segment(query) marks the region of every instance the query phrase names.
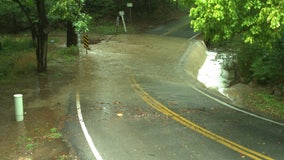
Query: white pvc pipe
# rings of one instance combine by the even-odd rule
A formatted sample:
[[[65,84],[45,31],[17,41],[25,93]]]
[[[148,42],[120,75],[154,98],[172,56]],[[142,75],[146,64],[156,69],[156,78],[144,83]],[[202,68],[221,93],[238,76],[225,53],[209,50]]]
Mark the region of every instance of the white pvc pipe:
[[[23,95],[21,94],[14,94],[14,98],[15,110],[16,121],[18,122],[23,121],[24,117],[23,108]]]

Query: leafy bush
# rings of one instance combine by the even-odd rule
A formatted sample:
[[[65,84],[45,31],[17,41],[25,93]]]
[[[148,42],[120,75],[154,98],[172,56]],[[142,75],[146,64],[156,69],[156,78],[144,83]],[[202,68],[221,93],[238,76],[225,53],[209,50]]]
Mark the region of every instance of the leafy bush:
[[[237,53],[237,72],[239,76],[239,78],[243,80],[245,82],[255,81],[262,84],[279,83],[283,83],[284,81],[284,58],[283,49],[284,51],[283,42],[280,40],[275,43],[273,47],[269,49],[263,46],[255,44],[243,44],[239,45],[240,50]]]
[[[241,78],[243,82],[247,83],[252,80],[253,76],[252,78],[253,70],[252,72],[251,67],[255,60],[260,54],[261,53],[261,49],[259,47],[250,45],[248,44],[243,44],[239,46],[240,48],[240,49],[237,53],[237,72],[239,76],[240,80]]]
[[[281,39],[274,43],[274,44],[272,48],[268,50],[264,48],[263,48],[261,53],[260,51],[260,55],[256,58],[251,66],[251,70],[253,73],[253,78],[259,82],[266,83],[283,83],[284,81],[284,56],[283,51],[284,47]]]

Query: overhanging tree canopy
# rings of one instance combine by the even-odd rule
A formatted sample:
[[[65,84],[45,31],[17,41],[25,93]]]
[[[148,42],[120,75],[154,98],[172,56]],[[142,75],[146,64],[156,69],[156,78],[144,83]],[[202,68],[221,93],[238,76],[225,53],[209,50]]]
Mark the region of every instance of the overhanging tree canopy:
[[[28,20],[33,37],[36,41],[37,48],[36,46],[37,68],[38,72],[42,72],[46,71],[47,67],[47,47],[48,43],[47,43],[49,31],[48,22],[49,24],[49,18],[53,16],[51,11],[59,10],[58,8],[62,9],[59,16],[66,15],[69,19],[67,19],[73,23],[70,24],[75,25],[77,29],[83,30],[87,30],[86,19],[86,15],[80,12],[81,5],[79,5],[85,1],[83,0],[75,1],[71,0],[63,1],[56,1],[34,0],[21,1],[19,0],[11,0],[16,3],[17,3],[27,18]],[[51,13],[48,18],[47,13]],[[66,19],[66,17],[57,17]]]
[[[214,41],[219,41],[225,39],[229,39],[236,34],[241,34],[245,42],[250,43],[261,43],[270,46],[275,40],[280,38],[284,28],[284,1],[278,0],[196,0],[193,7],[190,11],[190,16],[192,19],[191,23],[195,31],[202,31],[206,38],[210,38]]]

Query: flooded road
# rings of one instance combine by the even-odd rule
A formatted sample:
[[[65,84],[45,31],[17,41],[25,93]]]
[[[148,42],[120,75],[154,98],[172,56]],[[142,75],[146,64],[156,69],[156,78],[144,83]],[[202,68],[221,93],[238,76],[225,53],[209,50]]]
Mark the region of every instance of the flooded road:
[[[2,111],[0,113],[0,159],[7,160],[15,159],[16,160],[43,159],[43,157],[47,159],[58,158],[61,156],[68,156],[70,149],[66,143],[61,141],[65,138],[60,136],[57,138],[49,136],[51,129],[56,133],[64,127],[64,122],[66,119],[68,101],[70,101],[70,95],[72,91],[71,87],[75,77],[74,72],[76,68],[69,66],[65,68],[73,68],[72,72],[63,68],[55,71],[51,67],[47,73],[39,75],[32,75],[28,77],[23,77],[9,83],[0,86],[0,106]],[[24,108],[24,122],[15,122],[15,115],[13,99],[13,95],[18,93],[23,94]]]
[[[111,160],[154,159],[252,159],[258,158],[262,159],[279,158],[283,157],[283,127],[255,118],[228,108],[208,98],[192,88],[188,83],[202,87],[196,80],[189,76],[185,76],[184,67],[181,59],[188,50],[188,48],[193,42],[185,38],[168,37],[153,35],[141,34],[139,35],[119,35],[106,42],[91,46],[91,51],[86,55],[82,55],[78,68],[79,72],[76,81],[76,91],[80,93],[80,104],[84,121],[93,142],[103,159]],[[81,159],[95,159],[77,121],[67,121],[65,131],[68,139],[78,152]],[[194,123],[195,128],[199,127],[214,133],[214,138],[207,133],[203,134],[185,124],[164,110],[169,110],[180,117],[185,117],[187,123]],[[69,106],[69,116],[76,116],[75,90]],[[144,93],[150,96],[140,95],[134,90],[137,85],[142,88]],[[168,109],[159,110],[155,105],[156,101]],[[192,64],[188,64],[188,66],[200,65],[200,61]],[[150,103],[148,98],[155,99]],[[133,77],[138,84],[133,83]],[[230,141],[228,144],[221,141]],[[219,135],[222,139],[218,140]]]
[[[212,90],[206,88],[197,81],[198,72],[206,58],[205,49],[201,42],[189,39],[193,34],[184,34],[180,31],[186,28],[187,23],[183,23],[177,26],[170,24],[170,29],[162,26],[158,29],[154,29],[147,34],[128,34],[114,36],[98,44],[90,45],[91,49],[88,54],[81,54],[76,65],[59,68],[50,70],[45,74],[23,79],[0,87],[1,91],[0,99],[1,105],[0,140],[0,159],[16,159],[20,160],[37,159],[58,159],[63,158],[89,160],[95,159],[94,148],[98,151],[103,160],[146,160],[221,159],[280,159],[284,156],[283,152],[284,148],[283,126],[268,122],[237,111],[227,107],[225,103],[216,102],[212,97],[230,103],[230,100]],[[25,121],[21,123],[14,122],[14,115],[12,94],[20,92],[24,94],[25,116]],[[62,139],[50,139],[50,131],[57,127],[62,134]],[[173,31],[177,31],[178,38],[174,36]],[[70,153],[70,148],[75,154]],[[161,35],[152,35],[156,33]]]

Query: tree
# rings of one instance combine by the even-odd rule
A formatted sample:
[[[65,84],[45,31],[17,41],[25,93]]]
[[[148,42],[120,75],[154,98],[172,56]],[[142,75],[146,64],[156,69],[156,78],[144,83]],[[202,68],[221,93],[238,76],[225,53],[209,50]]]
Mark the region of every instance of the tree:
[[[45,5],[46,5],[44,0],[34,0],[34,4],[33,1],[25,1],[24,4],[19,0],[12,0],[18,4],[26,16],[30,25],[32,36],[33,38],[36,42],[36,50],[37,66],[37,70],[38,72],[42,72],[46,71],[47,67],[47,44],[49,30],[48,27],[48,21],[47,19]],[[29,10],[33,7],[37,8],[36,9],[36,16],[33,16],[31,11]]]
[[[73,45],[76,46],[77,44],[77,33],[84,33],[88,31],[88,24],[91,18],[88,14],[82,12],[82,8],[85,1],[86,0],[76,0],[78,1],[72,0],[58,0],[53,6],[51,9],[49,14],[54,17],[66,20],[67,30],[67,47],[69,47]]]
[[[46,71],[47,67],[47,48],[48,42],[47,44],[48,39],[48,35],[49,31],[48,26],[48,22],[46,14],[45,5],[45,1],[43,0],[36,0],[37,11],[38,19],[37,29],[35,33],[36,33],[36,39],[37,45],[36,49],[37,61],[37,68],[38,72],[41,72]]]
[[[284,19],[284,1],[276,0],[207,0],[209,1],[202,0],[196,0],[194,6],[190,11],[190,16],[192,19],[191,23],[195,31],[199,31],[203,32],[206,38],[214,41],[218,41],[230,38],[237,34],[241,34],[243,38],[244,42],[249,43],[262,43],[260,44],[271,46],[271,44],[281,37],[281,32],[283,31]]]
[[[236,55],[238,60],[236,70],[239,76],[238,78],[251,80],[264,84],[269,83],[276,84],[284,81],[284,56],[283,52],[284,18],[284,0],[203,0],[196,0],[190,11],[191,24],[196,31],[200,31],[204,33],[205,39],[218,42],[224,40],[232,39],[236,40],[240,39],[243,43],[238,44],[237,53]]]
[[[17,33],[22,30],[25,26],[26,28],[25,18],[22,17],[22,12],[18,5],[13,2],[14,1],[0,0],[0,17],[1,17],[0,21],[1,31],[15,33]]]
[[[68,25],[74,30],[76,28],[78,32],[87,30],[87,24],[86,22],[89,17],[84,14],[80,12],[81,5],[78,6],[78,3],[83,3],[85,0],[76,1],[72,0],[64,1],[56,1],[34,0],[21,1],[19,0],[12,0],[17,4],[18,4],[21,9],[25,15],[29,23],[33,39],[36,41],[36,46],[37,68],[37,72],[43,72],[47,70],[47,51],[49,28],[48,26],[50,17],[56,17],[56,16],[52,16],[53,11],[54,11],[58,8],[63,7],[61,14],[64,15],[63,17],[57,16],[60,19],[64,18],[67,19],[66,17],[72,17],[69,20],[72,25]],[[73,43],[75,38],[69,34],[68,33],[68,37],[72,37]],[[77,43],[77,38],[75,39],[76,43]],[[70,33],[72,32],[67,32]]]

